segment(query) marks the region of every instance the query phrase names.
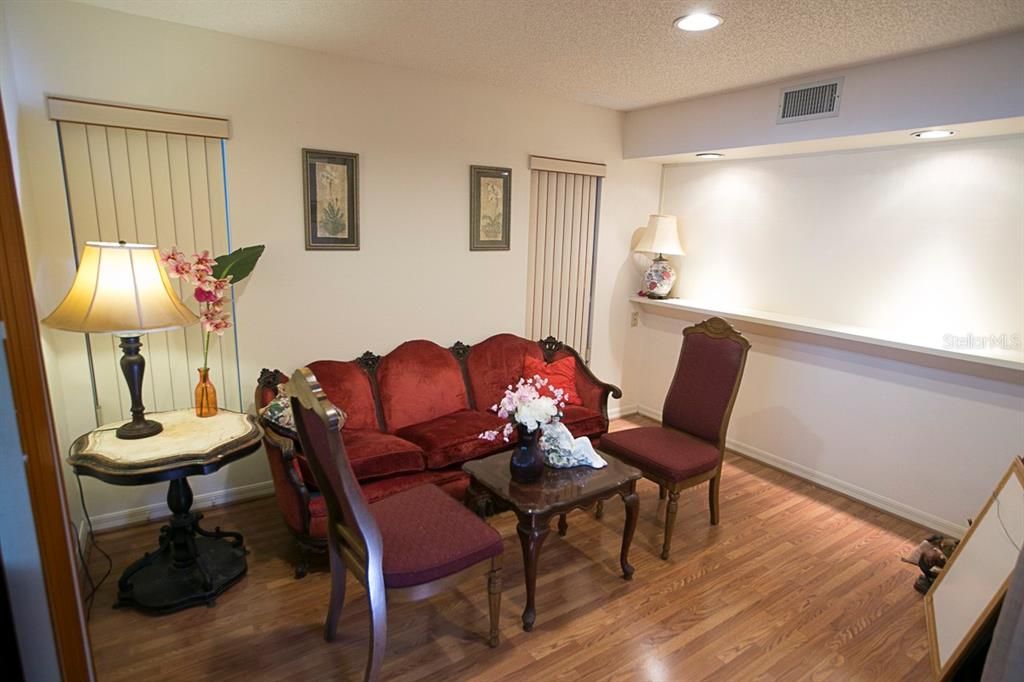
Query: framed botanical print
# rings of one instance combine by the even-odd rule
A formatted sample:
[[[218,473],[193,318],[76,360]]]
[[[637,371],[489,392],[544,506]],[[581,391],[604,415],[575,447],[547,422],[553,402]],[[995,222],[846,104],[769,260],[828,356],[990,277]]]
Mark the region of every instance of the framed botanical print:
[[[470,166],[470,250],[510,250],[510,242],[511,169],[480,166]]]
[[[305,225],[305,244],[307,250],[359,250],[358,187],[358,154],[307,149],[302,149]]]

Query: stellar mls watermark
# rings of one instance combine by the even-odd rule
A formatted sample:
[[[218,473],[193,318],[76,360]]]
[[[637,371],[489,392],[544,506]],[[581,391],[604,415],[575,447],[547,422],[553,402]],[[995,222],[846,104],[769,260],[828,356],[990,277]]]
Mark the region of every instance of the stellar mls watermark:
[[[976,334],[968,332],[964,334],[945,333],[942,338],[944,348],[958,350],[1001,350],[1016,351],[1022,349],[1022,335],[1018,333]]]

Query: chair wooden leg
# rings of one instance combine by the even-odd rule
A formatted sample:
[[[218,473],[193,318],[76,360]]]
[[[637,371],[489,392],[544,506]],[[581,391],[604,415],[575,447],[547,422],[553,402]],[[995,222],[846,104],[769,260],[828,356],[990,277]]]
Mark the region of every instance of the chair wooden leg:
[[[661,485],[659,485],[659,499],[663,500],[666,498],[667,494],[667,490],[665,486]]]
[[[663,547],[661,557],[664,561],[668,559],[671,545],[672,535],[678,507],[679,491],[669,491],[667,508],[665,522],[665,531]]]
[[[329,556],[331,580],[331,587],[328,611],[324,628],[324,639],[329,642],[334,640],[340,615],[344,602],[346,586],[346,566],[340,555],[339,549],[335,540],[332,535],[329,539],[327,549]]]
[[[382,574],[379,573],[372,577],[367,585],[367,595],[369,602],[369,612],[371,624],[368,660],[365,677],[366,682],[376,682],[379,678],[386,650],[387,632],[386,594]]]
[[[711,525],[718,525],[719,521],[719,497],[721,473],[710,479],[709,494],[710,521]]]
[[[595,519],[601,519],[603,516],[603,501],[599,501],[596,505],[595,514]]]
[[[491,568],[487,576],[490,627],[489,636],[489,646],[493,648],[498,646],[500,641],[499,626],[499,620],[502,588],[501,557],[499,556],[492,559]]]

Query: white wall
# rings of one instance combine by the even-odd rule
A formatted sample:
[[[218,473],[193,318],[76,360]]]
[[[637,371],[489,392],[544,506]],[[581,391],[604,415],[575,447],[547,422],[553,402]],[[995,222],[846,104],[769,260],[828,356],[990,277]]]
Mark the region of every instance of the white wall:
[[[625,116],[624,151],[626,158],[648,157],[867,134],[1020,116],[1024,114],[1024,33],[1019,32],[969,44],[817,74],[768,85],[632,111]],[[845,76],[839,116],[777,125],[776,120],[780,87],[819,81],[839,75]]]
[[[809,156],[665,167],[662,211],[680,216],[687,255],[683,261],[678,294],[715,307],[739,306],[866,327],[940,346],[943,333],[1024,335],[1024,137],[1009,137]],[[1024,387],[1017,380],[995,381],[767,335],[764,328],[748,330],[753,346],[729,432],[732,447],[941,530],[954,531],[978,511],[1014,455],[1024,453]],[[696,319],[643,313],[641,326],[630,339],[630,353],[644,362],[629,371],[636,379],[631,392],[645,413],[658,414],[677,358],[682,328]]]
[[[57,3],[13,3],[6,8],[16,72],[22,164],[32,179],[26,223],[38,308],[45,313],[59,301],[74,271],[55,126],[46,119],[44,94],[58,94],[229,116],[233,133],[226,149],[233,244],[267,244],[267,254],[241,293],[238,315],[243,389],[251,389],[261,366],[291,369],[318,358],[350,359],[368,348],[384,353],[405,339],[423,337],[446,345],[458,339],[471,343],[499,331],[524,331],[529,193],[529,153],[609,163],[603,192],[592,367],[604,379],[621,383],[626,336],[627,298],[635,284],[625,267],[629,236],[657,205],[660,167],[649,162],[622,162],[620,113],[560,100],[314,53],[75,4]],[[307,147],[360,153],[361,252],[306,252],[303,247],[300,149]],[[468,168],[471,163],[512,167],[512,251],[471,254],[468,249]],[[46,331],[52,389],[65,447],[74,436],[93,427],[83,341],[70,334]],[[259,453],[215,475],[192,480],[200,503],[225,487],[265,493],[269,474]],[[116,488],[86,480],[91,514],[106,514],[149,505],[163,509],[164,487]]]
[[[686,256],[675,294],[727,309],[743,307],[878,330],[888,336],[940,348],[945,334],[1024,335],[1024,135],[999,138],[926,142],[909,146],[782,158],[665,166],[661,210],[679,216]]]

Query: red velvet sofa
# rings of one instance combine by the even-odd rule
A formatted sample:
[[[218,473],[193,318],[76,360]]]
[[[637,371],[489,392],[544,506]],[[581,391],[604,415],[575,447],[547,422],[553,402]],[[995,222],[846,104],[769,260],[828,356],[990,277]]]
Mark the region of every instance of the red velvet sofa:
[[[460,466],[466,461],[500,452],[510,446],[499,439],[491,443],[478,437],[481,432],[500,427],[504,422],[488,409],[500,400],[506,387],[520,379],[527,354],[550,363],[570,355],[576,359],[576,391],[583,405],[567,405],[562,420],[575,436],[587,436],[596,442],[608,429],[607,397],[620,398],[621,390],[596,378],[575,350],[551,337],[535,342],[510,334],[498,334],[471,346],[458,342],[448,349],[426,340],[407,341],[382,357],[368,351],[354,361],[320,360],[309,364],[328,398],[348,416],[342,430],[343,442],[355,474],[369,503],[424,483],[433,483],[461,500],[468,481]],[[325,537],[326,512],[312,476],[303,459],[296,438],[267,422],[265,445],[280,511],[304,553],[295,576],[305,575],[306,549],[321,550]],[[288,378],[278,370],[262,370],[255,395],[256,407],[263,407],[275,397],[278,385]]]

